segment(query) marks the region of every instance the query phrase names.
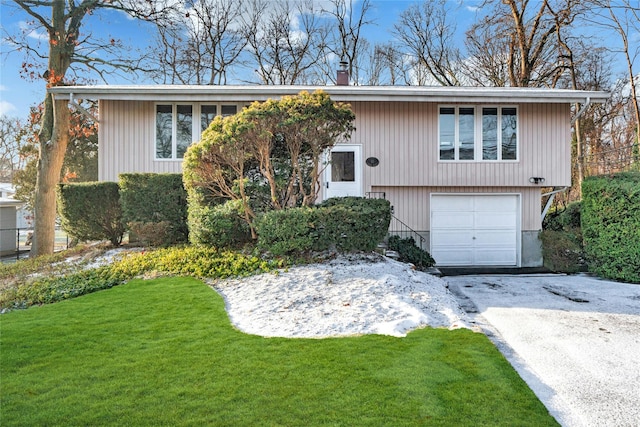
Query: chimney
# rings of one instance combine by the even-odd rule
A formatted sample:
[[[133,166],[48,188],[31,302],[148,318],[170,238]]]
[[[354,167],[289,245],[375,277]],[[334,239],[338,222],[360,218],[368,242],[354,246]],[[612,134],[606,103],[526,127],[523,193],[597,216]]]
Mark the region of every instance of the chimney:
[[[340,60],[340,68],[337,72],[337,85],[342,86],[348,86],[349,84],[349,73],[347,69],[348,65],[347,61],[342,60],[341,62]]]

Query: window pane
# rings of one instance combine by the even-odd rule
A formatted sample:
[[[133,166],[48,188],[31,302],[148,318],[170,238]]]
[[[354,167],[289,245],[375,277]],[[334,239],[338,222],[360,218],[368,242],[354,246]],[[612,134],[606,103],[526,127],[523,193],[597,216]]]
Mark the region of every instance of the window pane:
[[[201,131],[206,130],[209,125],[215,117],[217,113],[217,109],[216,105],[201,105],[201,113],[200,117]]]
[[[460,108],[459,113],[459,160],[474,160],[474,115],[475,113],[474,108]]]
[[[355,182],[355,171],[354,152],[331,152],[331,182]]]
[[[497,133],[498,121],[498,112],[497,108],[483,108],[482,125],[482,160],[497,160],[497,139],[498,131]]]
[[[502,108],[502,160],[516,160],[517,156],[517,116],[515,108]]]
[[[172,105],[156,105],[156,158],[172,158]]]
[[[454,160],[454,150],[455,128],[455,108],[440,108],[439,125],[439,142],[440,160]]]
[[[177,105],[177,111],[176,122],[177,128],[176,132],[177,146],[177,158],[182,158],[187,148],[192,142],[192,123],[193,125],[192,109],[192,105]]]
[[[237,112],[237,106],[235,105],[222,105],[221,110],[221,115],[224,117],[236,114]]]

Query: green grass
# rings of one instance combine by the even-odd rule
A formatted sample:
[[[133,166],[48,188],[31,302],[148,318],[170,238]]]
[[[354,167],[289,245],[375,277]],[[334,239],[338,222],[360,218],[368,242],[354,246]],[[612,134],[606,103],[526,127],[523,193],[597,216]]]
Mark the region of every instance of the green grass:
[[[297,426],[301,425],[344,426],[402,426],[557,425],[549,413],[485,336],[466,330],[421,329],[404,338],[369,336],[317,340],[269,338],[247,335],[232,328],[220,296],[200,281],[189,278],[163,278],[148,281],[134,280],[125,285],[54,304],[20,310],[0,316],[0,423],[4,426],[147,425]]]

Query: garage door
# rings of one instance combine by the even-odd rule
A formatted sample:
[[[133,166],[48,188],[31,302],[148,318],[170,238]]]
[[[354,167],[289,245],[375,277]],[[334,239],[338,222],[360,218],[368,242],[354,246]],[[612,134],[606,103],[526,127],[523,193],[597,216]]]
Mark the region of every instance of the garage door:
[[[519,197],[515,195],[432,195],[431,200],[431,253],[439,266],[516,266],[518,262],[518,251]]]

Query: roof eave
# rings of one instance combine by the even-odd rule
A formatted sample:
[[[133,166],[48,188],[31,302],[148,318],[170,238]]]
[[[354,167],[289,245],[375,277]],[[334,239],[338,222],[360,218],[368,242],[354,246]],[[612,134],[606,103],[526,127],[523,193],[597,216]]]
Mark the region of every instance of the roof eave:
[[[237,86],[191,86],[169,85],[127,86],[59,86],[48,89],[57,98],[121,100],[156,101],[209,101],[216,100],[232,102],[241,102],[262,101],[270,98],[296,94],[303,90],[312,91],[320,89],[328,93],[334,100],[350,102],[369,101],[448,102],[455,103],[466,102],[563,103],[585,102],[588,98],[592,103],[604,103],[609,97],[609,92],[562,90],[555,89],[459,87],[389,86],[271,86],[267,85]]]

